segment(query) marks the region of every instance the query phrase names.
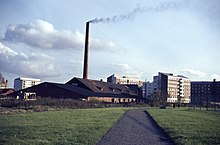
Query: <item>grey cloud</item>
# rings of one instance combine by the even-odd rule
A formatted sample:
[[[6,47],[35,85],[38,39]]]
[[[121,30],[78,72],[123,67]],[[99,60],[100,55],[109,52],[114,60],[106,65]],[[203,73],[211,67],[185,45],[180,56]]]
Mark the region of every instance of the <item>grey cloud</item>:
[[[211,77],[211,79],[216,79],[218,82],[220,79],[220,75],[215,73],[216,74],[212,74]]]
[[[23,76],[33,77],[40,78],[51,78],[60,76],[60,73],[56,68],[53,62],[53,58],[45,54],[41,53],[32,53],[29,55],[23,53],[19,53],[6,46],[0,42],[0,61],[1,71],[8,72],[6,73],[11,73]]]
[[[80,50],[84,48],[84,34],[83,34],[79,32],[78,31],[74,32],[67,30],[63,30],[59,31],[55,29],[54,29],[53,25],[48,22],[41,20],[37,20],[33,23],[27,24],[20,24],[14,25],[10,24],[7,29],[4,40],[7,41],[24,43],[32,47],[38,48],[53,49],[71,49]],[[112,42],[104,42],[98,39],[89,38],[91,39],[91,48],[95,50],[105,51],[107,50],[111,51],[111,49],[115,49],[116,45]]]

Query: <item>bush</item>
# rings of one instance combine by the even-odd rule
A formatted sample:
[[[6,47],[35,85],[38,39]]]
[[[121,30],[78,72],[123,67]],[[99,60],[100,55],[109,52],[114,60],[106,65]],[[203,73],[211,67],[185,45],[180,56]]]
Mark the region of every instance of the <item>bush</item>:
[[[63,108],[77,109],[80,108],[96,108],[115,107],[143,107],[147,105],[143,103],[137,103],[133,102],[127,103],[111,103],[96,101],[83,101],[71,99],[63,99],[45,98],[41,98],[37,100],[28,100],[30,101],[24,100],[18,100],[12,99],[4,100],[0,100],[0,107],[3,108],[10,108],[16,110],[21,110],[27,112],[36,112],[45,111]]]
[[[79,100],[67,99],[58,99],[42,98],[44,99],[32,100],[27,101],[23,100],[13,100],[15,99],[7,100],[0,100],[0,107],[15,108],[31,109],[36,108],[37,105],[38,109],[40,105],[42,107],[45,106],[49,106],[55,108],[89,108],[93,106],[94,104],[94,102],[78,101]]]

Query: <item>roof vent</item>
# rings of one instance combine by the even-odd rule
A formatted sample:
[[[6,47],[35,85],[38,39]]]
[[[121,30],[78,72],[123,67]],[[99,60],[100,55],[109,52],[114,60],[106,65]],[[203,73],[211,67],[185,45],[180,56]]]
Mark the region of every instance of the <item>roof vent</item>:
[[[96,86],[99,90],[103,91],[103,88],[98,86]]]
[[[78,86],[78,84],[76,83],[72,83],[73,86]]]

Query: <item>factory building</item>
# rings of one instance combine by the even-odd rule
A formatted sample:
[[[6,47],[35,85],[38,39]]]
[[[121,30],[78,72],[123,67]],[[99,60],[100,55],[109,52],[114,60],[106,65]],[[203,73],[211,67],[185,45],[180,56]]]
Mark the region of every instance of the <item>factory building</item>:
[[[69,98],[79,100],[85,100],[90,101],[94,100],[102,102],[117,103],[131,102],[135,102],[138,96],[136,92],[131,91],[128,87],[124,85],[114,84],[111,83],[94,80],[78,78],[74,78],[64,84],[52,83],[46,82],[36,85],[17,91],[12,94],[13,98],[25,100],[35,100],[41,98],[63,98],[61,99]]]

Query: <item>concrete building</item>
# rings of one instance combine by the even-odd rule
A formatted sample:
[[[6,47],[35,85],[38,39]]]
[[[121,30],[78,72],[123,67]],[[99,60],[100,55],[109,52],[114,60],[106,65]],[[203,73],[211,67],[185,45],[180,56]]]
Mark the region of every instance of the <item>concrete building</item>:
[[[153,76],[153,83],[152,81],[153,85],[153,93],[155,94],[157,92],[159,85],[160,81],[159,80],[159,76]]]
[[[29,78],[19,77],[18,79],[17,77],[14,81],[14,90],[16,91],[24,89],[32,86],[37,85],[41,83],[40,79]]]
[[[8,88],[8,80],[5,80],[2,74],[0,72],[0,89]]]
[[[147,81],[149,82],[143,82],[142,91],[143,91],[142,95],[143,93],[143,98],[146,98],[154,93],[154,84],[155,83],[151,82]]]
[[[152,89],[151,93],[159,96],[165,101],[169,103],[190,103],[190,79],[184,76],[179,75],[175,76],[173,74],[169,73],[163,73],[159,72],[157,76],[154,76],[154,79],[152,85],[153,89]]]
[[[0,81],[0,89],[8,88],[8,80],[4,81]]]
[[[107,82],[109,82],[115,84],[125,84],[125,85],[129,84],[134,85],[138,85],[140,88],[143,84],[142,80],[141,82],[139,78],[140,77],[129,75],[124,75],[122,76],[114,74],[112,75],[107,78]]]
[[[206,106],[206,107],[214,105],[214,104],[217,105],[217,104],[220,105],[220,81],[212,80],[214,81],[195,81],[191,82],[191,101],[192,105],[201,106]]]

